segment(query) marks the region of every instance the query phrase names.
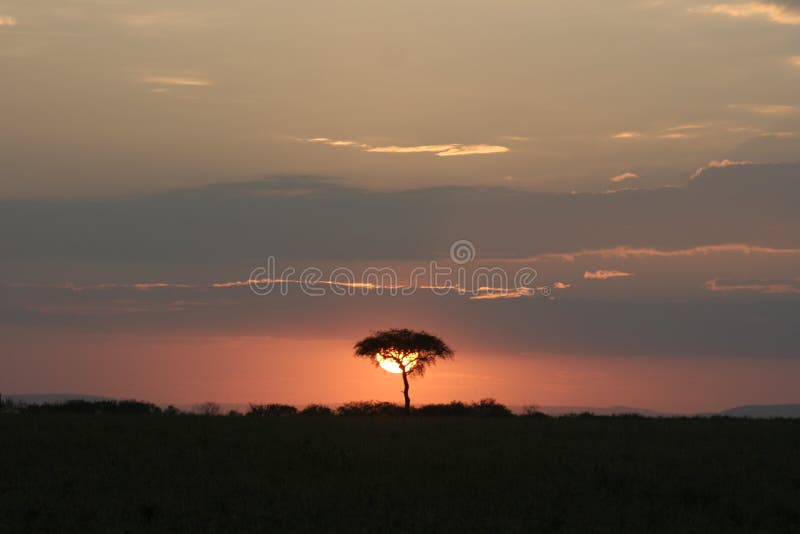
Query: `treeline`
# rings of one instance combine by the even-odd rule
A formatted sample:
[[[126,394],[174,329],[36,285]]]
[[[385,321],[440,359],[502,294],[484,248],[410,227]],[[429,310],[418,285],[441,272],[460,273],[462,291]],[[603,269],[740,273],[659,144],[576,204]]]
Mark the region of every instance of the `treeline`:
[[[5,399],[0,404],[0,413],[31,414],[159,414],[169,416],[183,415],[265,417],[318,416],[398,416],[405,415],[403,406],[389,402],[369,401],[350,402],[334,408],[318,404],[312,404],[300,409],[294,406],[285,404],[251,404],[246,412],[231,410],[225,413],[217,403],[206,403],[198,405],[189,411],[184,411],[172,406],[162,408],[154,404],[135,400],[71,400],[59,403],[37,404],[24,404]],[[412,409],[412,415],[419,416],[502,417],[514,417],[515,415],[509,408],[493,399],[484,399],[478,402],[468,403],[454,401],[449,403],[421,405]],[[525,409],[521,416],[526,417],[548,417],[531,406]]]
[[[364,401],[346,403],[335,409],[322,405],[312,404],[300,410],[292,406],[281,404],[251,405],[246,416],[354,416],[398,416],[405,415],[404,407],[390,402]],[[484,399],[478,402],[466,403],[455,401],[444,404],[430,404],[412,408],[412,415],[427,416],[460,416],[483,417],[514,417],[513,412],[504,405],[499,403],[493,399]],[[532,414],[534,410],[528,410],[528,415]]]
[[[135,400],[72,400],[56,403],[30,404],[15,402],[9,399],[4,399],[0,405],[0,412],[5,413],[15,413],[38,414],[52,413],[77,414],[157,414],[166,412],[154,404]]]

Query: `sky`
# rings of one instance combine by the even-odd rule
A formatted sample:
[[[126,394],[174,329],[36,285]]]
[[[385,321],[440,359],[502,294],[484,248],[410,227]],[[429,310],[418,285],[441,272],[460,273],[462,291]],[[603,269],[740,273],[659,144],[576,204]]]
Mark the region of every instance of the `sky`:
[[[800,1],[407,1],[252,1],[0,0],[0,392],[14,394],[67,392],[143,399],[161,403],[240,402],[336,403],[359,399],[399,400],[400,380],[352,357],[352,344],[374,330],[396,327],[426,329],[443,337],[458,354],[412,385],[412,402],[439,402],[493,397],[510,405],[633,406],[671,412],[702,412],[744,404],[796,403],[800,348]]]

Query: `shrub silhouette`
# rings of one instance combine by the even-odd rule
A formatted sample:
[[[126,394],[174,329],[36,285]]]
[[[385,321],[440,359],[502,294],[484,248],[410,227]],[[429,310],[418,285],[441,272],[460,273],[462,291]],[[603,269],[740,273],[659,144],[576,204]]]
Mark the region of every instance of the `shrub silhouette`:
[[[509,408],[493,399],[487,398],[471,405],[473,415],[481,417],[511,417],[514,415]]]
[[[406,413],[403,407],[393,403],[373,401],[357,401],[347,403],[339,407],[336,411],[337,415],[342,416],[389,416],[402,415]]]
[[[469,416],[474,415],[474,410],[469,406],[459,401],[453,401],[446,404],[432,404],[424,405],[414,410],[414,413],[424,416]]]
[[[201,404],[196,407],[196,412],[201,415],[208,416],[218,416],[221,412],[221,408],[219,404],[212,402],[206,402]]]
[[[249,410],[246,415],[249,416],[266,416],[270,417],[281,416],[291,416],[296,415],[298,411],[296,407],[289,405],[273,403],[274,404],[263,404],[265,405],[252,404],[249,406]]]
[[[0,413],[17,413],[19,410],[25,407],[20,403],[16,403],[11,399],[4,397],[0,394]]]
[[[538,406],[532,405],[528,406],[524,406],[521,416],[527,418],[549,418],[549,416],[539,410]]]
[[[298,415],[309,416],[330,416],[334,413],[332,409],[326,406],[317,404],[310,404],[300,411]]]
[[[593,418],[598,417],[595,413],[588,411],[585,411],[577,413],[571,413],[563,415],[562,417],[566,418],[589,419]]]
[[[456,400],[446,404],[433,404],[425,405],[415,410],[414,413],[425,416],[458,416],[481,417],[508,417],[513,416],[512,410],[492,399],[484,399],[478,402],[467,404]]]
[[[163,414],[172,416],[175,415],[179,415],[183,413],[177,408],[173,405],[169,405],[164,409]]]

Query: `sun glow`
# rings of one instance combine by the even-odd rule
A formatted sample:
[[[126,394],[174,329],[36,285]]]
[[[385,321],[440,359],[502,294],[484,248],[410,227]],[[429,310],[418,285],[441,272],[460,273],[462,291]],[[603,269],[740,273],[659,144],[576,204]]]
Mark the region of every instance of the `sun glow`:
[[[402,373],[404,368],[407,373],[417,365],[418,352],[404,354],[397,351],[390,351],[388,352],[376,354],[376,359],[381,367],[388,372],[396,374]]]

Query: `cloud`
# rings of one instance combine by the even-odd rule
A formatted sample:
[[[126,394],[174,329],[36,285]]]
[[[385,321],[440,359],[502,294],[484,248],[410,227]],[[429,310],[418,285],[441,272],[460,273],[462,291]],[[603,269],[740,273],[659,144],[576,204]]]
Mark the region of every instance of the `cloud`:
[[[394,145],[382,146],[374,146],[351,140],[337,140],[325,137],[317,137],[313,138],[295,138],[296,140],[313,143],[321,143],[335,147],[350,147],[357,148],[370,153],[405,154],[432,153],[440,157],[494,154],[505,153],[511,151],[508,147],[497,145],[475,144],[470,145],[456,144],[423,145],[403,146]]]
[[[683,124],[664,129],[658,137],[662,139],[670,139],[674,140],[698,137],[700,135],[698,130],[709,128],[713,123],[708,122],[706,123],[693,123]]]
[[[18,25],[18,19],[13,16],[4,15],[0,15],[0,27],[12,27]]]
[[[712,123],[692,123],[679,125],[664,129],[657,136],[661,139],[683,139],[693,137],[697,137],[699,133],[691,133],[694,131],[709,127]],[[624,131],[612,135],[611,138],[621,140],[630,140],[645,137],[644,133],[636,131]]]
[[[626,278],[635,276],[635,274],[633,273],[615,270],[604,270],[590,271],[586,270],[583,275],[583,278],[586,279],[603,280],[615,278]]]
[[[175,296],[177,290],[201,295],[210,296],[215,291],[272,286],[283,294],[292,286],[303,292],[310,288],[317,286],[351,290],[347,295],[357,295],[356,290],[360,290],[360,295],[365,296],[370,294],[411,296],[418,292],[430,292],[437,295],[450,293],[467,297],[471,300],[507,299],[540,296],[549,297],[553,289],[567,289],[573,287],[563,282],[556,282],[549,286],[533,287],[500,287],[482,286],[475,289],[466,289],[456,284],[442,285],[412,284],[404,285],[399,283],[391,284],[324,279],[301,278],[279,278],[263,277],[238,280],[197,283],[157,282],[101,283],[78,285],[70,282],[60,283],[34,283],[0,282],[0,288],[59,291],[70,293],[117,294],[130,292],[139,293],[164,293]],[[70,313],[66,308],[59,312]],[[358,279],[354,272],[354,280]]]
[[[304,176],[281,176],[239,183],[226,183],[143,194],[91,199],[45,200],[0,199],[0,233],[3,262],[38,258],[185,261],[197,262],[225,258],[232,262],[272,255],[278,258],[365,260],[401,259],[426,261],[446,257],[453,240],[463,237],[475,243],[479,259],[535,257],[544,254],[568,254],[589,250],[637,250],[674,251],[709,246],[764,247],[792,249],[800,247],[800,216],[795,203],[800,193],[799,164],[767,165],[752,164],[710,168],[681,187],[631,190],[610,195],[598,193],[570,194],[545,193],[498,186],[454,186],[385,191],[356,188],[341,180]]]
[[[351,141],[334,140],[327,138],[323,137],[314,138],[306,139],[306,141],[314,143],[322,143],[327,144],[331,146],[354,146],[362,148],[368,148],[368,145]]]
[[[204,78],[177,76],[147,76],[142,81],[147,84],[160,85],[196,87],[206,87],[214,84],[211,80]]]
[[[481,287],[470,296],[470,300],[485,300],[508,299],[515,299],[527,297],[534,297],[538,296],[552,299],[552,289],[560,290],[572,288],[571,284],[558,281],[550,285],[542,286],[534,288],[524,287],[509,288],[497,287]],[[467,292],[461,292],[462,294]]]
[[[746,292],[766,294],[800,294],[800,280],[729,280],[713,279],[706,282],[704,286],[708,291],[715,292]]]
[[[707,165],[700,167],[693,173],[691,177],[692,179],[696,178],[709,169],[714,168],[723,168],[733,166],[737,166],[752,165],[753,163],[749,161],[736,161],[726,159],[722,160],[714,160],[710,161]]]
[[[744,109],[753,113],[773,115],[778,114],[789,114],[798,112],[800,110],[797,106],[772,104],[773,105],[732,105],[728,107],[739,109]]]
[[[26,283],[0,282],[0,286],[15,288],[57,289],[78,292],[90,291],[125,290],[147,291],[155,289],[190,289],[204,287],[214,287],[213,285],[205,286],[194,284],[190,284],[167,282],[143,282],[121,283],[102,283],[83,285],[76,284],[71,282],[39,284],[35,283]]]
[[[727,130],[733,133],[750,134],[762,138],[776,138],[783,139],[800,137],[800,133],[793,131],[771,131],[753,127],[751,126],[744,126],[740,127],[731,128]]]
[[[756,17],[765,18],[770,21],[778,24],[793,25],[800,25],[800,10],[796,7],[775,2],[754,1],[740,4],[722,3],[709,5],[697,8],[690,8],[691,12],[711,14],[719,14],[739,18],[745,18]]]
[[[53,292],[33,294],[0,287],[0,325],[37,328],[43,333],[65,328],[73,332],[98,331],[139,335],[266,336],[309,339],[357,339],[370,324],[421,324],[464,347],[497,355],[510,352],[591,355],[741,356],[774,356],[797,357],[800,353],[800,320],[795,299],[761,299],[757,301],[720,299],[686,302],[671,300],[648,301],[625,299],[603,300],[578,300],[537,298],[518,298],[470,300],[459,295],[444,298],[424,291],[407,298],[389,299],[375,295],[350,299],[332,295],[310,298],[298,292],[255,297],[244,287],[216,297],[208,293],[171,293],[167,290],[121,295],[111,292]],[[94,312],[90,320],[73,312],[82,311]],[[186,301],[208,303],[196,306],[185,306]],[[147,309],[148,313],[130,313],[137,309]],[[101,313],[105,307],[119,313]],[[15,335],[0,336],[5,341]]]
[[[748,254],[783,255],[800,255],[800,248],[780,248],[768,247],[738,243],[729,244],[709,245],[678,249],[661,249],[644,247],[640,248],[623,246],[603,249],[592,249],[561,253],[546,253],[523,259],[506,260],[516,262],[558,261],[573,262],[578,258],[597,257],[605,259],[630,259],[688,257],[727,253]]]
[[[800,133],[792,131],[764,131],[759,133],[759,137],[769,138],[786,139],[792,139],[800,137]]]
[[[445,151],[437,153],[436,155],[441,157],[488,154],[508,153],[510,149],[504,146],[494,145],[486,145],[478,144],[476,145],[452,145]]]
[[[710,127],[713,123],[691,123],[687,124],[679,125],[661,130],[664,132],[680,132],[688,130],[693,130],[704,129]]]
[[[614,176],[609,180],[612,182],[622,182],[628,180],[634,179],[638,179],[640,177],[635,173],[630,172],[626,172],[619,175]]]
[[[611,136],[612,139],[620,139],[624,140],[640,138],[642,135],[641,133],[633,131],[624,131],[618,133]]]
[[[482,288],[478,292],[478,294],[470,296],[470,300],[485,300],[508,299],[513,299],[525,297],[531,297],[535,295],[535,291],[529,288],[523,288],[508,289],[498,288]]]
[[[793,65],[799,67],[800,67],[800,56],[794,56],[789,58],[789,62]]]
[[[417,153],[441,153],[452,149],[454,145],[431,145],[409,146],[388,146],[370,147],[366,148],[366,152],[385,153],[396,153],[400,154]]]

